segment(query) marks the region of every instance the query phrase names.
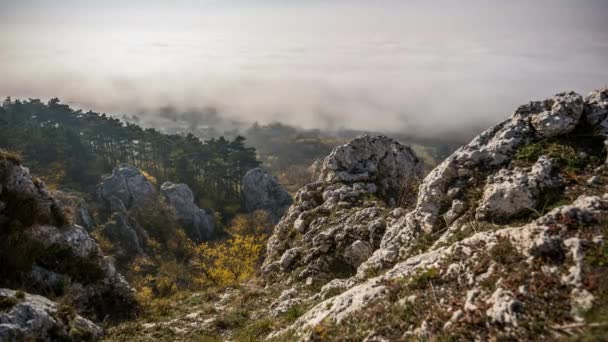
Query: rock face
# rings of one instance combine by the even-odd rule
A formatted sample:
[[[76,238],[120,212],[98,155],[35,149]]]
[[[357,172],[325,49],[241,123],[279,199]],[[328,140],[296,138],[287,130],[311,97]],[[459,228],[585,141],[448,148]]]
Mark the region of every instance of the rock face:
[[[269,218],[273,223],[277,223],[281,218],[287,209],[292,203],[292,198],[276,179],[260,168],[256,168],[247,172],[242,181],[243,192],[244,207],[247,212],[252,212],[258,210],[264,210],[269,214]]]
[[[95,341],[100,339],[102,335],[102,330],[92,322],[78,315],[67,312],[61,312],[58,304],[44,297],[15,291],[7,289],[0,289],[0,340],[8,342],[29,341]]]
[[[210,239],[213,234],[214,228],[214,217],[197,206],[194,202],[194,197],[190,188],[185,184],[175,184],[170,182],[166,182],[161,185],[161,193],[170,206],[174,208],[177,215],[177,219],[184,228],[191,239],[197,242],[201,242]]]
[[[549,138],[554,140],[568,139],[565,135],[577,129],[584,131],[593,131],[596,126],[590,127],[583,121],[584,113],[595,113],[603,110],[597,101],[606,90],[593,92],[588,101],[583,101],[581,96],[571,92],[558,94],[553,98],[543,101],[534,101],[519,107],[511,118],[483,132],[468,144],[460,148],[427,175],[420,186],[415,210],[411,211],[396,224],[388,228],[382,242],[382,248],[363,266],[366,270],[385,267],[394,263],[399,255],[403,256],[409,254],[409,247],[415,244],[420,234],[436,232],[446,228],[446,214],[451,225],[455,224],[458,218],[466,216],[467,209],[457,215],[448,210],[456,204],[468,203],[477,201],[468,189],[482,188],[487,184],[487,188],[484,192],[484,202],[479,210],[479,218],[491,220],[495,212],[501,218],[510,217],[522,212],[525,208],[538,203],[538,197],[549,180],[545,179],[549,161],[536,160],[540,163],[530,169],[523,170],[512,163],[518,151],[527,146],[533,146]],[[599,146],[593,141],[582,154],[587,154],[591,151],[597,152]],[[546,153],[561,156],[562,152],[558,152],[548,149]],[[593,120],[599,120],[603,115],[596,115]],[[579,157],[572,156],[568,158],[575,159]],[[549,184],[554,187],[560,184]],[[505,205],[512,201],[512,205]],[[569,147],[558,146],[564,149]]]
[[[608,170],[604,142],[608,137],[608,90],[600,89],[584,98],[573,92],[561,93],[550,99],[531,102],[518,108],[509,119],[484,132],[455,152],[426,176],[418,189],[416,204],[411,208],[388,209],[405,180],[416,174],[403,158],[383,153],[400,148],[376,148],[373,141],[359,141],[339,148],[325,160],[317,182],[307,185],[298,192],[294,204],[277,226],[269,244],[263,272],[272,283],[274,274],[291,276],[287,282],[273,282],[291,286],[288,298],[274,306],[281,307],[293,300],[312,307],[290,327],[273,335],[289,332],[307,340],[400,340],[450,337],[465,340],[509,339],[534,340],[552,338],[556,333],[577,334],[569,326],[592,326],[603,323],[594,321],[584,312],[605,309],[606,297],[593,280],[608,276],[604,266],[605,242],[608,235]],[[315,296],[305,292],[309,277],[320,274],[326,276],[323,288]],[[322,272],[336,266],[347,273]],[[360,146],[376,151],[377,158],[361,150]],[[371,195],[381,200],[361,200]],[[543,328],[534,324],[543,321]]]
[[[376,193],[390,205],[395,206],[400,199],[400,192],[416,173],[421,163],[410,148],[384,136],[377,137],[365,137],[355,139],[348,143],[333,150],[331,154],[324,160],[318,175],[318,181],[325,184],[340,183],[353,183],[358,182],[373,183],[377,186]]]
[[[32,179],[28,170],[13,161],[0,158],[0,201],[4,209],[0,211],[0,286],[6,287],[18,284],[33,293],[47,291],[52,288],[55,295],[62,296],[81,313],[90,318],[101,319],[107,316],[118,317],[130,314],[135,304],[133,292],[124,279],[115,269],[111,261],[103,255],[99,247],[84,228],[70,222],[58,203],[41,181]]]
[[[528,171],[516,167],[512,170],[508,169],[502,169],[494,175],[490,176],[485,187],[483,197],[477,210],[477,218],[482,220],[492,219],[511,218],[534,209],[538,204],[539,198],[542,191],[559,182],[556,180],[552,180],[551,173],[554,167],[554,162],[546,156],[542,156]]]
[[[112,241],[121,247],[117,254],[117,258],[120,260],[126,260],[135,255],[141,254],[144,252],[145,242],[147,239],[147,232],[140,226],[136,220],[131,219],[126,211],[117,211],[112,214],[102,227],[104,234]]]
[[[110,208],[117,206],[117,199],[128,209],[134,206],[141,206],[147,201],[154,199],[156,192],[153,186],[137,168],[126,164],[122,164],[113,169],[112,174],[104,178],[98,188],[98,194],[101,201]]]
[[[367,137],[356,138],[349,143],[335,149],[323,162],[318,181],[305,186],[296,195],[294,203],[276,227],[267,247],[268,255],[262,270],[268,279],[286,278],[278,273],[294,274],[286,282],[311,277],[323,283],[339,273],[343,275],[353,274],[357,267],[378,248],[386,227],[394,221],[391,207],[395,205],[403,186],[420,175],[421,163],[409,148],[385,137]]]
[[[83,227],[88,231],[90,231],[95,227],[95,222],[87,204],[82,198],[74,194],[61,191],[55,191],[52,195],[59,203],[70,221],[71,222]]]

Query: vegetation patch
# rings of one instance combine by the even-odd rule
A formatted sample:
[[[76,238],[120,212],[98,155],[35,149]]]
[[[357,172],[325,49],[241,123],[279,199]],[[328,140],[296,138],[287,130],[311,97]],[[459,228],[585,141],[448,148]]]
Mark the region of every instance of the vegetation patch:
[[[19,303],[20,301],[19,299],[11,296],[0,296],[0,312],[10,311],[13,307]]]

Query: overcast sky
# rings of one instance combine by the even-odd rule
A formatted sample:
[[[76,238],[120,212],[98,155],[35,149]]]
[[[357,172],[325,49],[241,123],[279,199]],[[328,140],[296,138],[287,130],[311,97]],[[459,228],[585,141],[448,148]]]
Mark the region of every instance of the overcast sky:
[[[140,112],[166,106],[186,110],[214,106],[227,118],[245,121],[281,121],[306,127],[380,129],[431,135],[477,130],[507,117],[518,105],[533,99],[541,99],[563,90],[574,90],[583,93],[608,84],[608,0],[500,0],[420,0],[326,1],[304,0],[219,0],[129,1],[109,0],[0,0],[0,96],[48,98],[57,97],[77,107],[119,114]]]

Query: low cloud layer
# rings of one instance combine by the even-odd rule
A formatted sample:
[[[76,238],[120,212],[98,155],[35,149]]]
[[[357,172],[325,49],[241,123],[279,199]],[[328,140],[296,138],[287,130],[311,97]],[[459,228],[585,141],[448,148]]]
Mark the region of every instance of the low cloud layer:
[[[310,128],[346,128],[396,131],[422,136],[468,136],[509,115],[517,105],[564,90],[587,92],[608,83],[608,25],[605,20],[608,4],[603,0],[573,1],[558,0],[522,1],[388,1],[245,1],[134,1],[127,8],[118,1],[10,0],[0,17],[0,96],[51,98],[56,96],[77,107],[119,114],[140,114],[148,121],[161,121],[176,113],[203,113],[206,118],[188,117],[190,121],[221,125],[230,122],[282,122]]]

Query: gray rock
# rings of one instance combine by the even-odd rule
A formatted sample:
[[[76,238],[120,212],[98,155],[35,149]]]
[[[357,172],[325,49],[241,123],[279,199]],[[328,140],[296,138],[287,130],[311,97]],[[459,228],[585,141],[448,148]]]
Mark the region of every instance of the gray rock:
[[[92,231],[95,225],[95,222],[87,204],[82,198],[75,194],[62,191],[54,191],[52,194],[58,202],[67,216],[70,222],[81,226],[88,231]]]
[[[104,178],[98,188],[98,194],[102,202],[110,208],[112,201],[120,200],[127,209],[136,206],[141,206],[155,197],[156,191],[154,187],[137,168],[125,164],[121,164],[113,169],[112,174]]]
[[[592,176],[587,180],[587,184],[591,186],[596,186],[600,184],[600,178],[597,176]]]
[[[92,322],[78,315],[71,317],[59,314],[59,304],[41,296],[24,293],[19,294],[15,291],[8,289],[0,289],[0,297],[4,303],[13,302],[13,306],[0,309],[0,340],[8,342],[29,341],[95,341],[100,339],[102,335],[102,330]]]
[[[477,218],[481,220],[496,219],[508,219],[534,209],[538,203],[539,197],[542,190],[551,186],[555,183],[551,178],[551,172],[553,169],[553,163],[547,156],[542,156],[532,167],[529,171],[518,168],[512,170],[506,169],[502,169],[494,175],[489,177],[484,193],[477,210]]]
[[[297,247],[288,250],[284,252],[280,259],[280,267],[282,271],[287,271],[292,265],[297,257],[299,257],[300,253],[300,249]]]
[[[199,208],[194,202],[194,197],[190,188],[185,184],[175,184],[170,182],[166,182],[161,185],[161,193],[168,203],[175,211],[179,222],[185,229],[191,239],[197,242],[209,240],[213,235],[215,223],[213,215],[206,213],[204,209]]]
[[[587,123],[593,126],[600,124],[605,121],[608,117],[608,87],[602,89],[596,90],[592,92],[588,95],[585,98],[584,116]]]
[[[7,232],[0,241],[0,268],[10,269],[7,260],[17,260],[21,258],[21,253],[30,252],[34,258],[23,258],[27,263],[13,272],[5,273],[7,283],[16,282],[24,278],[36,279],[40,281],[49,281],[36,289],[34,281],[23,285],[29,290],[56,288],[58,278],[69,278],[71,282],[65,292],[65,300],[72,303],[82,313],[102,319],[107,315],[115,317],[130,313],[135,306],[134,293],[121,275],[116,271],[111,260],[105,257],[96,242],[83,227],[70,223],[61,207],[42,182],[32,179],[26,169],[10,161],[0,160],[0,183],[2,201],[7,205],[3,213],[9,222],[20,222],[20,229]],[[28,250],[35,246],[35,251]]]
[[[531,122],[538,135],[545,138],[551,137],[568,133],[572,131],[577,125],[582,115],[584,106],[583,99],[581,96],[573,92],[557,94],[554,98],[543,101],[533,102],[526,106],[532,117]]]
[[[349,264],[356,268],[370,257],[373,251],[371,246],[367,243],[360,240],[357,240],[345,248],[344,255],[345,258]]]
[[[107,237],[121,248],[119,259],[128,259],[135,255],[142,254],[144,250],[144,244],[147,239],[147,235],[143,229],[139,226],[137,222],[130,220],[126,212],[119,211],[113,213],[102,227],[102,229],[106,237]]]
[[[402,194],[406,185],[416,181],[421,171],[421,163],[409,148],[385,137],[362,137],[336,148],[324,161],[319,171],[319,181],[307,185],[298,191],[293,204],[276,227],[268,243],[267,250],[268,255],[263,266],[263,272],[267,277],[281,280],[286,278],[275,274],[277,263],[289,262],[289,267],[280,267],[278,271],[287,272],[298,268],[299,273],[291,279],[305,279],[313,276],[313,283],[318,279],[328,279],[319,275],[341,269],[343,273],[352,272],[378,248],[387,225],[396,219],[391,214],[394,205]],[[299,258],[291,258],[294,247],[299,251]],[[293,240],[294,234],[300,235],[301,239]]]
[[[508,324],[517,326],[518,317],[522,310],[522,303],[516,300],[511,292],[498,287],[495,291],[485,303],[491,306],[486,310],[486,315],[490,318],[493,323]]]
[[[244,207],[247,212],[252,212],[258,210],[263,210],[268,212],[270,220],[276,224],[281,218],[287,209],[292,203],[292,198],[276,179],[260,168],[249,170],[243,178],[242,184],[242,190],[244,203]]]
[[[338,182],[347,183],[359,182],[366,183],[374,183],[378,188],[378,192],[387,202],[398,203],[401,195],[400,191],[421,172],[422,164],[410,148],[384,136],[371,137],[364,136],[355,139],[344,145],[335,148],[330,155],[325,158],[319,171],[317,181],[327,183],[334,183]]]

